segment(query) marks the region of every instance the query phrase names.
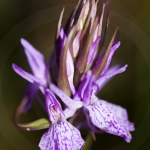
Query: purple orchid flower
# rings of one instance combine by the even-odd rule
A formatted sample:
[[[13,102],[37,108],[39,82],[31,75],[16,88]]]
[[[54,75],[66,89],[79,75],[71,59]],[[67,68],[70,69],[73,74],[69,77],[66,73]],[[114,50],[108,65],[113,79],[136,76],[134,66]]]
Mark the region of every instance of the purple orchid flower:
[[[65,114],[64,114],[60,104],[53,93],[48,89],[44,89],[44,88],[42,89],[44,96],[45,94],[47,110],[49,115],[49,119],[52,123],[49,129],[42,137],[40,141],[39,146],[41,150],[79,150],[83,147],[84,143],[84,141],[81,136],[79,130],[77,129],[72,125],[65,119]]]
[[[116,135],[122,137],[127,141],[125,142],[130,142],[131,140],[131,133],[130,135],[129,131],[134,131],[134,125],[128,121],[128,117],[127,112],[124,108],[121,107],[107,102],[103,100],[98,99],[95,95],[95,94],[98,90],[98,87],[96,91],[95,85],[99,86],[100,88],[102,83],[117,74],[122,72],[126,70],[127,65],[125,65],[125,66],[112,73],[107,74],[102,77],[101,77],[96,81],[94,81],[94,75],[93,77],[91,71],[88,71],[84,79],[80,85],[78,90],[78,94],[77,99],[81,99],[83,103],[83,109],[82,109],[86,116],[89,124],[91,128],[95,129],[93,126],[93,125],[102,130],[108,133]]]

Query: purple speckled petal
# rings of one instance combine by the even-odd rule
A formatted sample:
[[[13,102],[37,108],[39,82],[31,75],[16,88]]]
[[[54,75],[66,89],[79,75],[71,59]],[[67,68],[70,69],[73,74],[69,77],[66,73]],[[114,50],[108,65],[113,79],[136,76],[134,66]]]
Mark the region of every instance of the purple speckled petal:
[[[83,107],[82,109],[85,115],[87,124],[91,130],[92,131],[96,133],[98,129],[96,127],[90,120],[89,114],[87,109]]]
[[[91,64],[94,58],[96,50],[96,47],[100,40],[100,37],[98,37],[91,45],[89,53],[87,62],[87,66]]]
[[[134,131],[135,130],[134,125],[134,124],[129,121],[128,118],[128,114],[126,109],[121,107],[121,106],[113,104],[103,100],[100,100],[104,102],[102,103],[105,103],[109,109],[110,111],[111,109],[111,111],[122,124],[128,131]]]
[[[84,144],[84,140],[82,138],[78,129],[77,129],[65,120],[66,121],[60,121],[62,122],[52,124],[49,129],[42,137],[40,141],[39,146],[41,150],[81,150]]]
[[[131,135],[128,130],[124,127],[114,114],[112,113],[104,102],[100,100],[96,100],[98,101],[95,101],[92,105],[86,106],[85,107],[89,112],[90,121],[97,127],[102,130],[108,133],[116,135],[122,137],[127,141],[125,142],[130,142],[132,137],[131,136]]]
[[[70,109],[75,109],[83,107],[81,106],[83,105],[81,101],[77,101],[73,100],[68,96],[60,89],[58,87],[51,83],[50,86],[50,88],[53,92],[54,93],[67,105]]]
[[[35,77],[29,73],[27,73],[27,72],[23,70],[15,64],[12,64],[12,66],[15,72],[27,80],[32,83],[34,83],[34,82],[39,84],[45,86],[45,85],[47,83],[43,82],[43,80]]]
[[[110,78],[111,78],[116,75],[125,71],[128,65],[124,65],[126,66],[121,67],[123,68],[117,69],[117,66],[116,68],[112,68],[112,70],[108,71],[109,72],[105,75],[104,73],[104,75],[99,77],[95,82],[93,85],[93,92],[96,93],[101,89],[106,82],[110,80]],[[110,72],[110,71],[114,71],[115,72]]]
[[[35,77],[39,78],[46,79],[46,66],[44,56],[37,50],[28,42],[24,39],[21,39],[21,43],[24,48],[24,51],[27,57],[29,65],[30,65],[32,71],[35,76]]]

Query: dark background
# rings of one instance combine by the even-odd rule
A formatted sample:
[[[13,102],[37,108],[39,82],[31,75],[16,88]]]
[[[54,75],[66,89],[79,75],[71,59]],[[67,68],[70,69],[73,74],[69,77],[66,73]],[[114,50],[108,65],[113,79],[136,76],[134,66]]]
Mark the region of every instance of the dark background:
[[[20,38],[22,37],[26,39],[45,55],[47,61],[53,49],[53,45],[56,27],[60,12],[64,5],[66,9],[63,20],[63,25],[71,11],[76,4],[78,0],[60,0],[62,1],[54,0],[19,0],[21,1],[13,0],[12,1],[6,0],[1,0],[0,3],[0,149],[9,150],[38,150],[38,143],[45,130],[31,132],[23,131],[15,127],[12,121],[13,114],[23,95],[27,81],[26,81],[15,73],[11,67],[12,63],[15,63],[24,69],[30,72],[28,64],[20,43]],[[150,4],[149,0],[112,0],[109,6],[110,10],[110,23],[105,46],[106,47],[116,26],[120,26],[119,33],[119,40],[121,41],[121,45],[114,56],[112,64],[129,65],[126,72],[115,77],[105,86],[99,94],[99,97],[127,108],[130,120],[135,123],[136,131],[132,133],[133,139],[130,144],[124,142],[122,138],[112,135],[107,134],[97,135],[97,140],[93,145],[92,149],[111,150],[150,150],[150,108],[149,104],[150,94],[150,28]],[[24,122],[29,122],[43,117],[47,117],[47,115],[42,109],[39,104],[35,101],[33,107],[28,114],[22,116],[21,121]],[[104,1],[100,1],[97,8],[100,9]]]

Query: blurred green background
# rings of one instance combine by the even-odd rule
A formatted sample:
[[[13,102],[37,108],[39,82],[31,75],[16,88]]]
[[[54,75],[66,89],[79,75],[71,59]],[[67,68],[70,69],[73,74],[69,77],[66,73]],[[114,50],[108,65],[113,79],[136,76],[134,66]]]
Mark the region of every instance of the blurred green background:
[[[56,27],[61,9],[65,6],[65,12],[63,20],[63,25],[66,21],[68,16],[73,8],[76,4],[78,0],[25,0],[27,1],[21,0],[20,1],[14,0],[11,1],[7,0],[1,0],[0,3],[0,149],[7,150],[38,150],[38,143],[42,134],[47,130],[30,132],[23,131],[15,127],[12,121],[13,114],[19,103],[23,95],[27,82],[13,71],[11,64],[15,63],[24,69],[30,71],[25,55],[20,44],[20,38],[22,37],[26,39],[40,51],[45,55],[47,61],[53,49],[54,40]],[[110,10],[110,23],[105,46],[106,47],[111,37],[115,27],[119,25],[119,40],[121,41],[121,45],[115,54],[112,64],[129,65],[125,73],[116,76],[105,86],[99,94],[99,97],[113,103],[115,103],[124,107],[128,110],[130,122],[131,121],[135,123],[136,131],[132,133],[133,139],[130,144],[124,142],[123,138],[107,134],[97,135],[97,141],[93,142],[92,150],[150,150],[150,108],[149,104],[150,94],[150,16],[150,4],[149,0],[112,0],[109,6]],[[47,115],[36,101],[34,101],[34,105],[28,114],[22,116],[21,121],[26,122],[32,121],[42,117],[47,117]],[[98,6],[98,10],[100,9],[104,1],[100,0]]]

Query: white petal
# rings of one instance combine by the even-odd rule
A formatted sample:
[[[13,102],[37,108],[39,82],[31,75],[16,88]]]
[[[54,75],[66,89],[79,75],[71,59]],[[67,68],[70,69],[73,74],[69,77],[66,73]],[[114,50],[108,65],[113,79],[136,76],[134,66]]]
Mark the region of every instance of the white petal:
[[[57,124],[57,123],[52,124],[49,129],[42,137],[40,141],[39,146],[41,150],[79,150],[83,147],[84,143],[84,141],[81,136],[79,130],[77,129],[65,120],[66,121],[61,121],[61,122]]]
[[[71,117],[75,114],[76,110],[77,109],[72,109],[66,108],[64,111],[65,118],[67,119]]]
[[[98,100],[93,104],[88,106],[84,106],[88,109],[89,113],[90,120],[95,126],[104,131],[108,133],[116,135],[122,137],[127,141],[125,142],[130,142],[132,137],[131,136],[131,135],[127,129],[121,124],[115,116],[109,109],[103,101],[99,100]]]
[[[72,99],[68,96],[60,89],[58,87],[51,83],[50,86],[50,88],[53,92],[54,93],[66,104],[68,108],[73,109],[81,108],[83,105],[84,104],[80,101],[76,101]]]

